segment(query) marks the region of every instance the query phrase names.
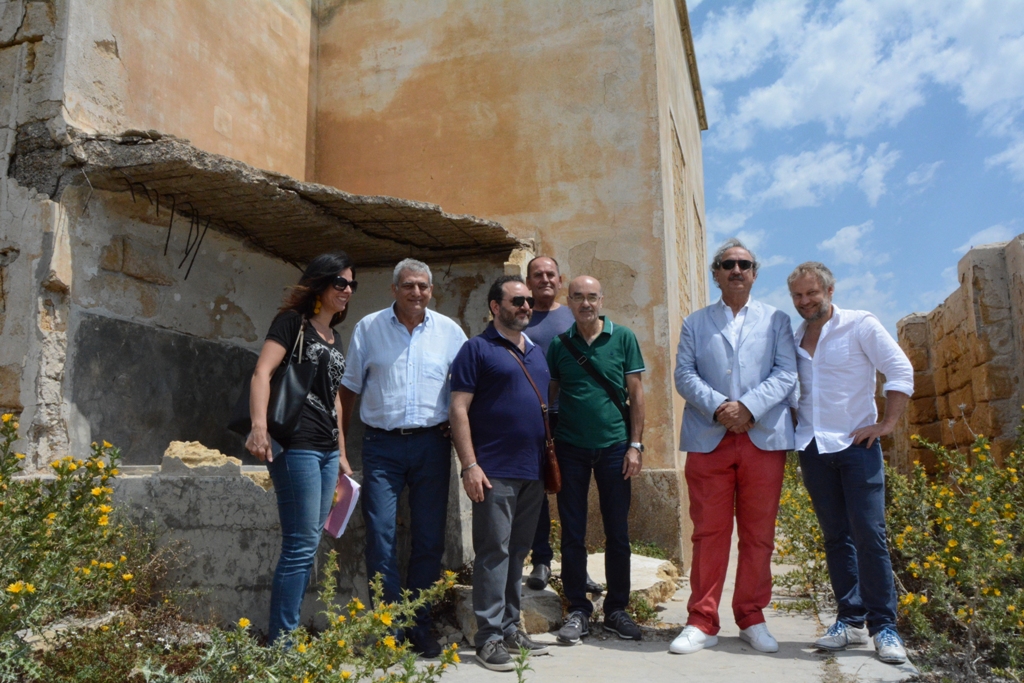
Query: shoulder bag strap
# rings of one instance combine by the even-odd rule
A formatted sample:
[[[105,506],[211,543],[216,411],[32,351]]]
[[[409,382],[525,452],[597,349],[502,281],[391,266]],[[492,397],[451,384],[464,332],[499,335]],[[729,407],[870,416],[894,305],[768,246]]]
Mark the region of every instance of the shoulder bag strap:
[[[518,364],[519,364],[539,399],[543,416],[545,429],[546,441],[550,442],[552,438],[551,436],[548,415],[548,410],[546,402],[543,397],[522,360],[514,350],[506,347],[506,349]]]
[[[293,356],[298,352],[297,364],[301,362],[304,337],[304,328],[307,320],[304,317],[300,319],[300,328],[290,353],[284,363],[286,366],[291,364]]]
[[[566,349],[575,360],[577,364],[585,370],[608,394],[614,404],[622,414],[627,426],[628,432],[631,422],[631,417],[628,408],[620,397],[619,390],[612,384],[610,380],[597,370],[567,333],[563,333],[558,336]]]

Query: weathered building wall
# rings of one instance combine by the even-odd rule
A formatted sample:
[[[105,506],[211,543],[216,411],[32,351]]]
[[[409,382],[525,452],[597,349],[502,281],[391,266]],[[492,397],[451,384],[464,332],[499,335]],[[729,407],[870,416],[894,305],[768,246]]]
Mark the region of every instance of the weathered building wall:
[[[684,307],[704,304],[703,270],[691,271],[691,261],[703,265],[703,204],[699,138],[692,92],[683,52],[678,9],[674,3],[649,0],[595,0],[587,3],[388,0],[374,3],[325,2],[320,16],[317,97],[316,181],[361,193],[395,195],[439,203],[453,211],[468,211],[497,220],[518,236],[536,240],[536,253],[554,255],[567,277],[591,273],[605,285],[605,313],[636,331],[647,362],[646,385],[645,476],[659,502],[637,507],[635,526],[642,530],[671,517],[672,531],[650,530],[674,555],[681,556],[682,492],[678,472],[677,438],[680,408],[671,382],[673,350]],[[673,145],[685,169],[671,180]],[[676,214],[689,232],[677,239]]]
[[[993,438],[993,450],[997,458],[1008,451],[1015,437],[1015,429],[1022,417],[1021,407],[1024,399],[1024,234],[1008,242],[977,247],[969,251],[958,263],[959,288],[930,313],[909,315],[897,323],[899,342],[909,356],[915,371],[915,392],[908,410],[894,436],[893,463],[905,471],[915,459],[930,465],[930,455],[923,448],[915,448],[909,437],[914,434],[949,447],[965,447],[973,441],[972,431]]]
[[[220,0],[67,0],[70,14],[64,100],[68,124],[89,132],[119,133],[127,129],[154,130],[188,139],[200,148],[237,159],[257,167],[305,179],[310,85],[311,52],[315,51],[310,0],[248,0],[239,3]]]

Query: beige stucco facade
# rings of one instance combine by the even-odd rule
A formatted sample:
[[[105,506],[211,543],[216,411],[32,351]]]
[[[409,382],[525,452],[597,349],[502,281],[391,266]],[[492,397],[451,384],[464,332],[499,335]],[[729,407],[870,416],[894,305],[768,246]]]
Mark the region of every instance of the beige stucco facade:
[[[174,439],[198,438],[173,420],[174,403],[142,415],[147,399],[131,392],[135,359],[104,349],[103,338],[145,339],[162,355],[187,347],[194,358],[232,368],[258,347],[283,289],[298,273],[268,241],[285,238],[321,251],[347,245],[303,230],[302,217],[329,215],[337,228],[353,229],[341,199],[294,179],[371,197],[366,202],[413,221],[366,234],[366,250],[386,241],[428,255],[431,248],[403,241],[430,221],[512,234],[504,253],[462,251],[455,257],[424,257],[435,267],[437,307],[475,335],[488,323],[484,292],[496,273],[518,271],[532,254],[553,255],[567,278],[591,274],[605,285],[605,313],[636,332],[646,360],[646,471],[635,487],[634,534],[685,558],[688,520],[678,441],[682,404],[673,387],[674,353],[682,318],[708,300],[700,130],[706,127],[684,0],[618,0],[497,2],[493,0],[248,0],[0,1],[0,407],[20,413],[35,467],[100,437],[118,410],[165,427]],[[188,280],[180,263],[190,221],[181,219],[168,239],[167,199],[178,192],[213,229],[202,244]],[[387,303],[387,267],[362,270],[350,320]],[[156,145],[186,156],[125,168],[123,188],[109,159],[134,145]],[[244,205],[264,188],[268,206],[301,205],[277,232],[252,222],[261,209]],[[101,374],[124,361],[122,403],[102,406]],[[217,207],[178,181],[198,168],[216,176]],[[160,458],[149,443],[121,438],[142,464]],[[86,170],[102,167],[105,180],[94,187]],[[189,140],[192,146],[165,144],[169,135]]]

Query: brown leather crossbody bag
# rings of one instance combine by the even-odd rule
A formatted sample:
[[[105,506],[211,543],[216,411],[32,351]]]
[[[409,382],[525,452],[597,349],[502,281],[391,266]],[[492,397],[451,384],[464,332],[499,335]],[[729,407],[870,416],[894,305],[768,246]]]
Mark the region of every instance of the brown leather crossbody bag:
[[[520,366],[537,395],[541,407],[545,430],[545,445],[543,463],[543,474],[544,488],[547,493],[558,494],[561,488],[561,474],[557,459],[553,438],[551,432],[547,405],[541,393],[536,385],[522,360],[516,352],[510,348],[505,348]]]

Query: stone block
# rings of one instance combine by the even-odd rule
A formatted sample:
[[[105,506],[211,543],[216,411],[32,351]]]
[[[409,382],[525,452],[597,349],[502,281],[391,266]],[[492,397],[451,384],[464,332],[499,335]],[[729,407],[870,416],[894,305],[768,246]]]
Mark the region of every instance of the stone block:
[[[929,398],[921,398],[910,401],[907,412],[910,424],[914,425],[931,423],[937,420],[938,416],[935,398],[927,397]]]
[[[123,266],[124,246],[124,236],[113,236],[109,244],[101,250],[98,264],[101,269],[112,272],[121,272]]]
[[[930,341],[930,331],[927,316],[919,313],[915,313],[906,316],[897,322],[897,331],[900,344],[905,350],[911,348],[928,348]]]
[[[473,643],[477,628],[476,618],[473,610],[472,593],[472,586],[457,585],[453,588],[454,594],[456,624],[465,636],[469,643]]]
[[[947,396],[949,406],[949,410],[954,418],[959,418],[965,413],[969,415],[973,409],[975,404],[973,396],[973,390],[971,386],[967,385],[950,392]]]
[[[522,588],[521,607],[521,622],[525,631],[530,634],[544,633],[560,628],[563,622],[563,609],[561,597],[550,588],[540,591],[535,591],[529,588],[524,584]]]
[[[916,425],[912,433],[916,434],[923,439],[935,443],[942,443],[942,430],[941,423],[936,422],[928,425]]]
[[[154,284],[164,286],[172,285],[175,281],[172,275],[173,267],[168,258],[144,244],[130,237],[124,237],[123,261],[121,270],[125,275]]]
[[[668,601],[679,587],[680,573],[677,567],[670,561],[633,554],[630,559],[630,588],[632,592],[638,592],[645,596],[653,606]],[[588,573],[599,584],[606,584],[604,553],[595,553],[588,556]]]
[[[639,476],[632,480],[632,504],[629,516],[630,539],[657,544],[674,561],[683,564],[689,552],[689,540],[692,532],[688,512],[688,499],[681,471],[673,469],[643,469]],[[596,484],[592,482],[589,493],[588,524],[586,539],[587,548],[592,551],[603,548],[605,544]],[[552,518],[557,517],[556,507],[552,505]],[[657,510],[659,514],[651,514],[651,510]]]
[[[928,349],[924,348],[911,348],[906,351],[908,357],[912,365],[915,372],[922,372],[927,371],[930,367],[930,355]]]
[[[945,420],[950,419],[954,417],[947,395],[935,397],[936,403],[936,410],[939,420]]]
[[[174,441],[168,447],[164,454],[160,470],[161,476],[187,476],[191,477],[230,476],[242,476],[241,462],[238,458],[228,457],[219,451],[207,448],[197,441],[186,442]]]
[[[969,386],[972,376],[974,365],[965,358],[961,357],[947,366],[947,379],[950,391],[955,391]]]
[[[10,120],[16,107],[15,100],[17,90],[18,76],[22,59],[22,49],[19,45],[0,50],[0,121],[6,122]],[[0,6],[0,26],[2,26],[5,15],[4,10]],[[6,5],[8,11],[13,3]],[[6,145],[1,149],[7,150]],[[0,32],[4,31],[0,27]]]
[[[936,395],[936,388],[933,373],[929,372],[917,372],[914,377],[914,397],[919,398],[932,397]]]
[[[13,42],[19,29],[22,24],[22,19],[25,12],[25,4],[24,0],[10,0],[0,5],[0,44],[4,44]],[[3,119],[5,123],[10,119]]]
[[[974,368],[972,372],[972,379],[973,397],[976,402],[985,402],[1011,398],[1014,394],[1015,386],[1014,370],[1004,359],[1004,363],[993,361]]]
[[[25,3],[25,10],[24,19],[15,39],[21,41],[37,41],[52,33],[54,29],[54,6],[52,2],[35,1]]]
[[[21,384],[22,368],[20,364],[0,365],[0,412],[6,413],[11,412],[19,413],[24,408],[21,398]]]
[[[947,372],[945,367],[937,367],[932,369],[932,376],[935,387],[935,391],[937,395],[943,395],[949,392],[950,388],[949,385]]]

